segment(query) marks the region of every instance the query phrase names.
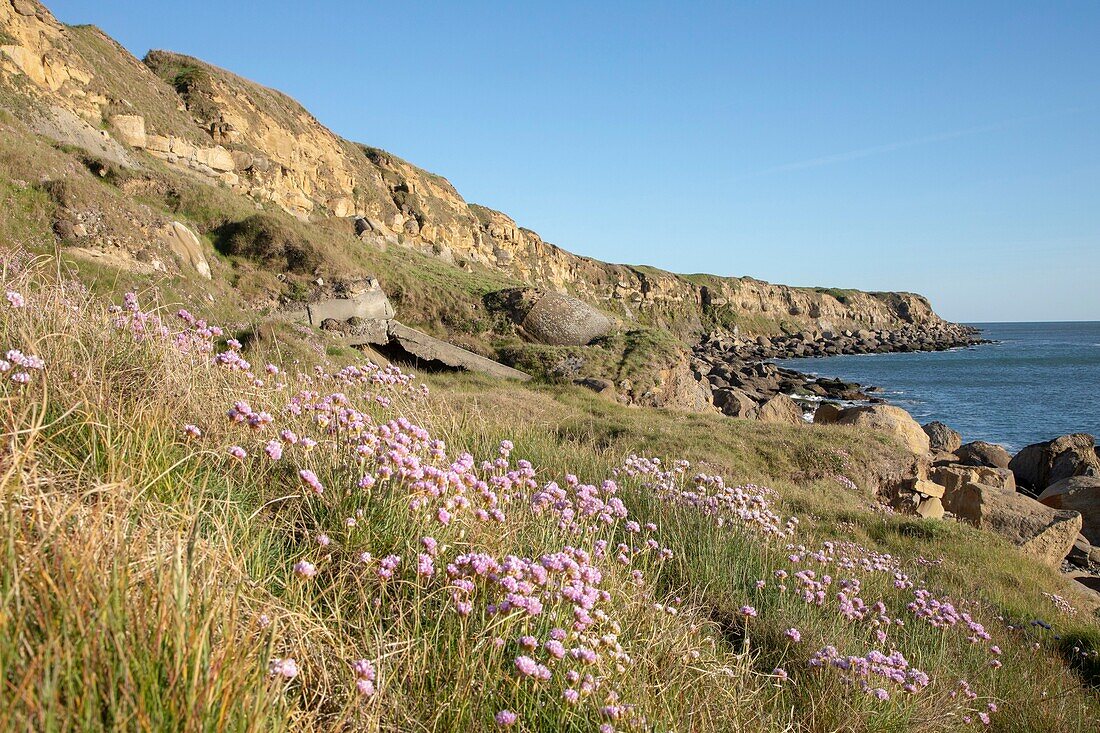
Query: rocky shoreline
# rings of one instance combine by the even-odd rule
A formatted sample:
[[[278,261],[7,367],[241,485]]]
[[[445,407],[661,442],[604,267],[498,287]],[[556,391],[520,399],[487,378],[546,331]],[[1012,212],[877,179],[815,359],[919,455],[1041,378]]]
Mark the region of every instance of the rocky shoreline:
[[[788,402],[799,403],[805,413],[811,412],[816,403],[826,400],[848,403],[857,402],[877,403],[885,401],[874,394],[881,388],[830,378],[818,377],[778,366],[765,360],[830,356],[834,355],[939,351],[988,343],[976,328],[955,324],[924,327],[914,326],[893,330],[868,330],[814,333],[806,332],[789,335],[748,339],[737,337],[708,337],[694,347],[690,366],[695,378],[708,386],[714,406],[730,417],[761,418],[768,404],[782,403],[784,416],[795,415]]]
[[[690,365],[695,377],[711,393],[713,404],[726,415],[769,422],[838,424],[893,433],[915,456],[907,476],[884,477],[876,492],[879,501],[894,511],[934,520],[953,519],[995,532],[1038,561],[1058,569],[1084,587],[1100,608],[1100,451],[1092,435],[1074,434],[1027,446],[1014,455],[998,445],[981,441],[965,443],[959,433],[939,421],[920,426],[907,412],[876,395],[880,388],[829,378],[818,378],[765,360],[851,354],[939,351],[988,343],[975,328],[953,325],[926,328],[912,327],[894,331],[867,331],[815,334],[806,333],[768,338],[709,338],[695,347]]]

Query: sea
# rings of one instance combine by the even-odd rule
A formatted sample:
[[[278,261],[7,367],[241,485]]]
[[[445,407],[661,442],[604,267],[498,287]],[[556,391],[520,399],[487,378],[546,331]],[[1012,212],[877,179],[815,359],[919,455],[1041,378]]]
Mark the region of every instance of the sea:
[[[1030,323],[976,323],[983,337],[996,343],[938,352],[858,355],[776,361],[781,366],[824,377],[833,377],[883,389],[876,395],[908,411],[922,424],[938,419],[962,434],[964,442],[979,440],[1000,444],[1012,453],[1029,444],[1080,431],[1100,438],[1100,322],[1034,322]]]

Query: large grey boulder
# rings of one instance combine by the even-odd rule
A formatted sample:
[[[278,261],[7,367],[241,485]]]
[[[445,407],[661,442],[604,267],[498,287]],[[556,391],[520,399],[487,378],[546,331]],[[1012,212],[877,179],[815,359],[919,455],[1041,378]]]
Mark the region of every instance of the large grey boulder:
[[[730,417],[749,418],[755,417],[757,410],[757,404],[750,395],[738,388],[730,387],[713,390],[713,403],[722,413]]]
[[[975,441],[961,446],[955,452],[960,463],[971,466],[982,466],[1007,469],[1012,456],[1001,446],[982,441]]]
[[[1039,497],[1039,502],[1058,509],[1074,510],[1081,513],[1083,521],[1082,534],[1091,544],[1100,545],[1100,477],[1088,476],[1070,476],[1048,486]]]
[[[922,426],[923,431],[929,436],[931,450],[935,453],[953,453],[963,444],[959,433],[940,421],[934,421]]]
[[[1063,436],[1051,441],[1029,445],[1012,458],[1009,467],[1016,476],[1018,483],[1037,493],[1043,492],[1047,487],[1065,478],[1083,475],[1100,476],[1100,460],[1097,456],[1094,436],[1080,433]]]
[[[561,293],[540,291],[532,288],[516,288],[493,293],[486,297],[486,304],[491,308],[504,311],[529,339],[549,345],[564,346],[576,346],[585,345],[610,332],[613,327],[611,319],[584,301]]]
[[[305,315],[310,325],[318,326],[327,319],[343,321],[353,318],[368,320],[389,320],[395,316],[395,310],[384,292],[374,284],[348,294],[344,297],[326,298],[306,305]]]

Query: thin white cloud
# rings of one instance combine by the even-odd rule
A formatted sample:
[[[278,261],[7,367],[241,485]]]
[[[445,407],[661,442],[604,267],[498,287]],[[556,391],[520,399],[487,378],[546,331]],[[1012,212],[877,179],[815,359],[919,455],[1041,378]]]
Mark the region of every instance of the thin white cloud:
[[[996,123],[920,137],[912,139],[858,149],[785,164],[762,170],[748,175],[755,176],[809,169],[860,159],[908,148],[931,144],[994,131],[1025,122],[1061,115],[1076,111],[1072,108],[1048,113],[1004,120]]]

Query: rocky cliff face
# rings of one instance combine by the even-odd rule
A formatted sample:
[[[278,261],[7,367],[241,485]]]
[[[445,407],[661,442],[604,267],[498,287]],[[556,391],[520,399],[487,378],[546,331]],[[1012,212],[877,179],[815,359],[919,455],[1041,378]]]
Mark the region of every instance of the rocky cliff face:
[[[485,266],[536,287],[573,294],[625,320],[670,327],[683,334],[716,331],[762,334],[896,328],[903,325],[937,326],[943,323],[923,297],[906,293],[881,294],[781,286],[752,279],[678,275],[652,268],[610,264],[570,253],[522,227],[506,214],[466,202],[448,181],[386,152],[351,142],[331,132],[291,98],[185,55],[153,50],[141,63],[96,28],[64,26],[35,0],[0,0],[0,70],[8,104],[34,120],[35,129],[63,142],[97,149],[97,153],[124,165],[141,167],[144,154],[198,175],[212,185],[225,185],[260,202],[270,202],[304,220],[358,218],[363,232],[440,258],[459,267]]]

